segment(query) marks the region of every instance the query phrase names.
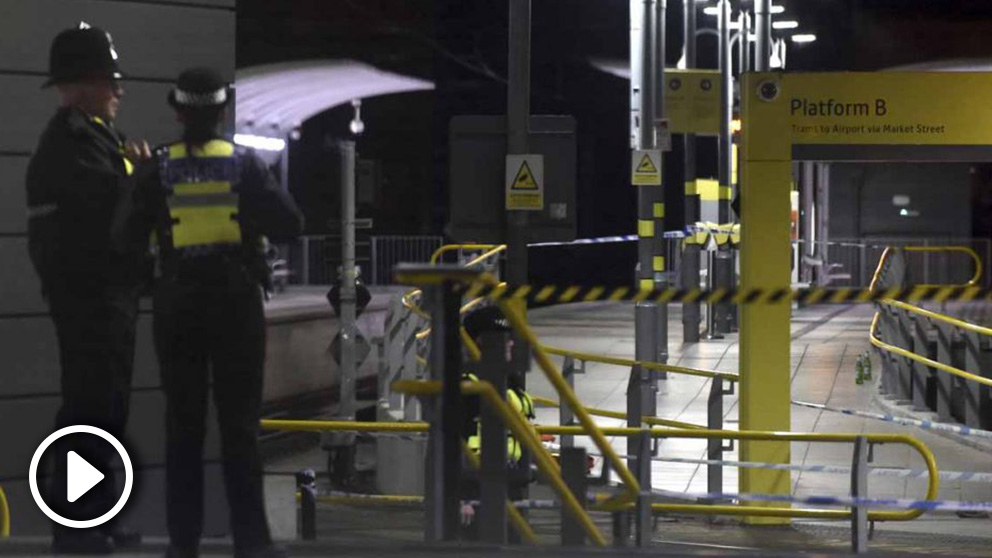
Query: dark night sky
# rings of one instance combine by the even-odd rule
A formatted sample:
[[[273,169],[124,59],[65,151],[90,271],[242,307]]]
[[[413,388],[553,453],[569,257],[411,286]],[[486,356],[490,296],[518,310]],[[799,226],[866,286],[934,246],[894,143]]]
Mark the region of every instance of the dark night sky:
[[[435,81],[437,91],[366,100],[362,111],[368,130],[359,143],[360,156],[381,161],[386,201],[360,209],[360,216],[376,217],[376,234],[438,234],[446,221],[447,179],[446,132],[451,116],[459,114],[498,114],[505,111],[506,40],[507,2],[496,0],[239,0],[238,66],[312,58],[351,58],[390,70]],[[592,69],[589,58],[626,59],[628,51],[628,2],[624,0],[535,0],[533,4],[532,114],[572,114],[579,126],[579,235],[629,234],[635,221],[635,190],[627,184],[627,82]],[[789,19],[798,19],[804,31],[818,34],[818,41],[808,45],[789,45],[788,69],[792,71],[875,70],[898,65],[944,59],[992,57],[992,0],[781,0]],[[340,135],[346,130],[351,108],[326,111],[303,126],[302,139],[292,147],[293,187],[333,199],[337,195],[328,184],[334,174],[321,150],[324,135]],[[669,58],[673,65],[681,47],[681,0],[669,0]],[[700,64],[705,67],[715,64],[714,40],[700,40]],[[715,19],[700,13],[700,25],[715,26]]]

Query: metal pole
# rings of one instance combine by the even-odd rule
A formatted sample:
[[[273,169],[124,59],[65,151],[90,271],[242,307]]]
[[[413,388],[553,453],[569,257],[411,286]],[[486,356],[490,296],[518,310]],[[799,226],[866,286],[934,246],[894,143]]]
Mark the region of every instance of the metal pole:
[[[691,225],[700,220],[700,198],[695,186],[697,175],[696,161],[697,157],[697,144],[695,134],[687,133],[684,137],[685,222],[686,225]],[[686,69],[696,68],[696,0],[684,0],[684,48]],[[691,289],[700,287],[700,245],[683,243],[683,253],[681,261],[682,281],[682,288]],[[700,304],[696,302],[684,302],[682,306],[683,343],[697,343],[700,339],[700,323],[701,319]]]
[[[507,434],[506,429],[497,412],[488,405],[482,405],[481,414],[481,458],[479,523],[481,540],[492,544],[505,544],[507,540],[507,516],[505,503],[508,495],[507,448]],[[479,370],[480,378],[491,383],[502,399],[506,399],[507,379],[506,347],[509,339],[507,332],[494,332],[482,333],[481,340],[482,360]]]
[[[587,483],[586,468],[586,450],[582,447],[563,447],[561,451],[561,468],[563,480],[584,509],[586,504]],[[566,546],[580,546],[585,544],[585,534],[581,526],[564,507],[561,511],[561,545]]]
[[[814,275],[812,266],[804,263],[806,257],[815,258],[816,254],[815,197],[814,163],[806,162],[800,162],[801,174],[801,186],[802,228],[800,242],[802,243],[800,252],[801,260],[796,264],[800,266],[801,274],[801,282],[812,284]]]
[[[347,420],[354,420],[356,411],[355,388],[357,373],[355,344],[356,334],[355,217],[355,141],[346,140],[339,143],[342,158],[341,175],[342,266],[340,296],[341,320],[341,349],[340,416]]]
[[[507,118],[507,154],[526,154],[529,150],[530,89],[531,0],[509,0]],[[506,263],[507,261],[506,280],[511,284],[522,285],[527,283],[528,275],[527,246],[527,231],[528,215],[526,211],[509,211],[508,216]],[[527,372],[530,363],[529,348],[522,339],[515,338],[513,353],[513,369],[519,373]]]
[[[642,416],[654,416],[656,412],[656,395],[657,385],[650,371],[635,365],[631,371],[631,376],[628,388],[627,422],[630,428],[641,427]],[[657,309],[653,303],[639,303],[635,309],[635,358],[640,361],[649,361],[657,354],[654,341],[659,337],[655,328],[659,322],[653,311]],[[636,456],[629,459],[629,468],[637,474],[642,488],[650,493],[651,481],[651,437],[629,437],[628,442],[629,455]],[[638,546],[644,541],[649,541],[651,528],[650,511],[646,521],[638,503],[636,527]]]
[[[771,38],[771,10],[772,0],[755,0],[756,37],[755,58],[754,69],[759,72],[766,72],[770,70]]]
[[[652,268],[655,287],[661,289],[667,288],[669,284],[667,272],[667,245],[664,236],[665,226],[664,213],[664,189],[657,187],[649,187],[654,224],[655,235],[652,242]],[[665,100],[666,88],[661,85],[665,82],[666,44],[665,40],[667,0],[656,0],[656,10],[654,39],[655,43],[655,101],[654,108],[657,125],[660,129],[661,121],[666,118]],[[669,354],[668,347],[668,303],[659,303],[657,312],[658,328],[656,362],[667,363]],[[660,170],[664,169],[665,151],[670,149],[670,137],[666,146],[661,145],[661,138],[656,131],[653,148],[662,148],[661,166]],[[657,379],[667,379],[667,372],[651,372],[651,382],[654,387]],[[656,405],[651,404],[651,417],[655,414]]]
[[[732,196],[732,160],[733,154],[731,130],[731,121],[733,114],[733,95],[732,62],[730,38],[730,24],[731,8],[729,0],[721,0],[719,4],[720,11],[718,24],[720,37],[719,48],[719,63],[721,74],[721,97],[720,110],[718,187],[719,191],[718,202],[718,220],[720,224],[728,224],[732,222],[730,203]],[[715,257],[714,268],[715,286],[719,288],[732,288],[734,284],[734,258],[731,251],[729,257]],[[731,330],[731,319],[730,308],[725,305],[717,305],[715,312],[716,331],[728,334]],[[729,243],[716,249],[724,252],[731,250]],[[729,256],[725,253],[720,256]]]
[[[432,328],[430,360],[430,372],[431,380],[443,382],[442,395],[431,400],[430,409],[429,455],[426,484],[426,527],[425,538],[427,542],[438,542],[456,539],[460,516],[458,487],[461,475],[461,429],[462,411],[460,387],[461,375],[461,349],[459,337],[459,314],[461,297],[451,282],[426,288],[432,316],[431,324]]]
[[[711,380],[711,386],[708,403],[707,427],[712,430],[723,430],[723,401],[724,391],[722,378],[716,377]],[[711,493],[723,493],[723,465],[709,464],[707,470],[707,491]],[[715,461],[723,461],[723,440],[716,438],[707,441],[708,446],[707,459]]]
[[[858,436],[855,442],[854,447],[851,482],[851,496],[855,498],[868,498],[868,467],[870,450],[867,438],[863,436]],[[869,530],[868,511],[867,506],[853,506],[851,513],[851,525],[852,549],[855,554],[862,554],[868,552],[868,534]]]

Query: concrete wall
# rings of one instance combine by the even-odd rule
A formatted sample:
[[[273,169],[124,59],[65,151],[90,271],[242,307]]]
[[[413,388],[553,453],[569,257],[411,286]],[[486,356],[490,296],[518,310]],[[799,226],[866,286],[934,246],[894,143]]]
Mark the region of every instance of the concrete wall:
[[[59,31],[85,21],[112,33],[126,75],[124,100],[117,125],[131,137],[161,143],[177,134],[174,118],[164,99],[179,72],[187,66],[208,65],[220,69],[233,81],[235,40],[235,0],[3,0],[0,4],[0,140],[0,354],[4,365],[0,369],[0,480],[10,500],[14,535],[46,534],[50,527],[31,499],[26,480],[29,461],[36,446],[52,429],[59,400],[59,369],[54,332],[27,256],[24,177],[28,160],[41,131],[56,108],[57,93],[38,89],[45,79],[50,41]],[[130,451],[141,467],[127,512],[130,522],[149,534],[164,534],[163,493],[164,408],[150,335],[150,317],[146,314],[140,317],[132,412],[129,430]],[[207,535],[227,532],[225,502],[216,465],[208,465]],[[208,458],[217,458],[216,427],[208,441]]]

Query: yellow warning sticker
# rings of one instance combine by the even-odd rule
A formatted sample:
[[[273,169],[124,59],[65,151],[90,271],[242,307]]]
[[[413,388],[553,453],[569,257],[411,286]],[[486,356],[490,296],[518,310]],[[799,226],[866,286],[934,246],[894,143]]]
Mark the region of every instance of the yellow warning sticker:
[[[662,184],[661,171],[661,150],[634,150],[632,154],[631,173],[633,185],[638,185],[659,186]]]
[[[525,155],[507,155],[506,162],[506,210],[519,210],[540,211],[544,209],[544,164],[543,155],[527,154]]]

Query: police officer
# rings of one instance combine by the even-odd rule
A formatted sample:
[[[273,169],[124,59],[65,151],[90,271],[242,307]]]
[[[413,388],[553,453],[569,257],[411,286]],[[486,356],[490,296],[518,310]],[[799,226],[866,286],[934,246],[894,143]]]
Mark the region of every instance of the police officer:
[[[170,545],[167,556],[175,558],[196,557],[202,531],[203,509],[203,446],[210,379],[220,427],[224,479],[229,506],[236,558],[282,555],[272,544],[264,508],[258,439],[266,334],[261,287],[267,271],[261,246],[263,235],[277,242],[291,239],[302,231],[302,216],[292,199],[280,188],[259,158],[252,152],[238,147],[219,133],[232,92],[216,71],[199,67],[182,73],[168,99],[184,128],[181,140],[155,150],[153,161],[140,170],[135,199],[125,230],[135,243],[147,245],[150,233],[154,233],[159,271],[154,297],[154,336],[167,402],[167,517]]]
[[[29,252],[55,325],[60,355],[62,402],[56,420],[57,428],[80,424],[96,426],[119,438],[124,434],[130,396],[137,306],[136,269],[132,260],[114,248],[110,236],[115,208],[123,197],[130,194],[134,163],[149,151],[126,141],[113,125],[123,92],[116,53],[109,33],[82,23],[78,28],[62,31],[53,41],[50,53],[50,77],[44,87],[55,86],[60,94],[60,106],[48,124],[29,163],[26,182],[27,191]],[[55,446],[55,473],[50,488],[54,510],[68,519],[92,519],[109,510],[116,502],[114,472],[110,464],[116,454],[110,446],[84,435],[64,439]],[[55,525],[53,547],[58,553],[110,553],[117,547],[138,544],[140,537],[111,523],[95,529],[77,530]],[[67,452],[74,451],[108,476],[108,480],[71,504],[66,497]]]
[[[511,328],[507,319],[497,306],[488,306],[473,311],[465,316],[463,323],[466,332],[477,345],[481,345],[481,336],[487,332],[510,332]],[[519,499],[533,477],[523,458],[524,446],[508,431],[507,438],[508,486],[511,499]],[[481,412],[480,397],[473,395],[464,398],[464,421],[462,427],[463,438],[469,450],[485,458],[481,453]],[[511,407],[528,423],[532,423],[535,418],[533,398],[524,390],[522,378],[517,372],[508,372],[506,398]],[[478,473],[465,466],[461,487],[461,496],[465,501],[478,499],[480,491]],[[475,510],[471,505],[462,505],[462,523],[467,527],[465,536],[476,539],[478,526],[474,520]],[[504,359],[509,364],[513,343],[512,338],[507,338]],[[462,381],[479,381],[479,377],[470,371],[462,375]]]

